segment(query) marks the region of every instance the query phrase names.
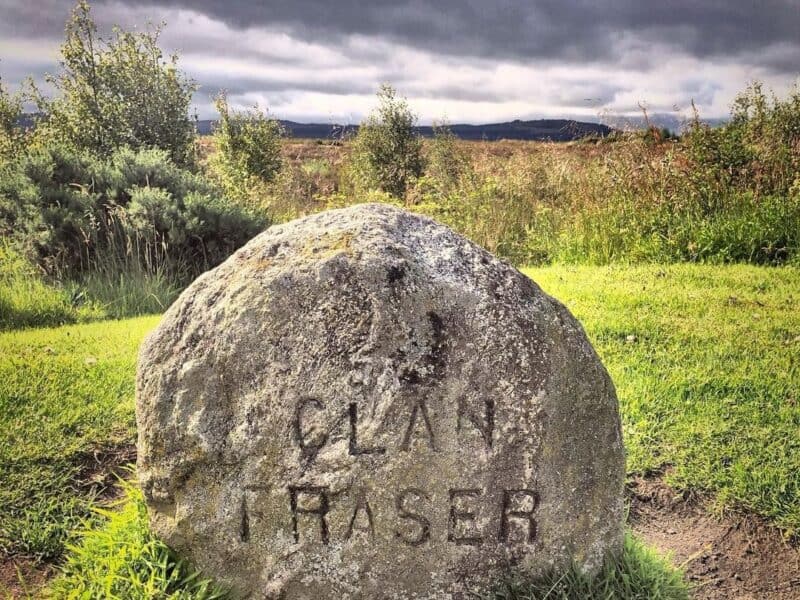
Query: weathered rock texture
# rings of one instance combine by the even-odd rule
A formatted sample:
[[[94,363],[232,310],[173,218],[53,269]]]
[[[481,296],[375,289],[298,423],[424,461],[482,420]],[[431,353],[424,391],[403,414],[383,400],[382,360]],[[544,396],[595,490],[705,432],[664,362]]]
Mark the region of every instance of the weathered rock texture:
[[[587,570],[597,569],[606,553],[621,550],[624,464],[617,402],[612,383],[577,322],[566,309],[518,271],[432,220],[383,205],[363,205],[316,215],[269,229],[220,266],[191,284],[141,348],[137,386],[139,473],[155,533],[204,571],[248,597],[297,599],[462,598],[512,565],[540,573],[575,560]]]

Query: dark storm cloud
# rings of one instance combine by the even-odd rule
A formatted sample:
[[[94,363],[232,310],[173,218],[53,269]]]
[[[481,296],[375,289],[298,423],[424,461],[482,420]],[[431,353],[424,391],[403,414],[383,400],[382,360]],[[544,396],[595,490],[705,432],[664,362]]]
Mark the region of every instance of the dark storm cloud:
[[[237,28],[260,26],[281,28],[302,39],[333,42],[350,35],[376,36],[424,49],[461,56],[519,60],[538,58],[592,61],[617,59],[624,46],[618,42],[627,34],[633,34],[643,41],[667,45],[695,57],[736,56],[747,54],[755,62],[775,59],[771,67],[796,71],[800,56],[800,3],[796,0],[737,1],[733,0],[666,0],[647,2],[640,0],[583,0],[568,3],[561,0],[461,0],[430,0],[399,3],[394,1],[320,0],[264,2],[245,0],[135,0],[138,5],[187,8],[207,15]],[[779,57],[758,55],[759,50],[782,43],[786,45],[786,51]],[[65,2],[47,0],[50,4],[63,6]]]
[[[378,84],[389,80],[429,122],[443,114],[470,122],[544,116],[597,116],[600,112],[637,113],[643,100],[653,112],[685,108],[694,100],[713,117],[725,115],[733,97],[752,79],[762,80],[769,87],[785,90],[800,70],[800,0],[571,0],[415,0],[411,2],[336,0],[257,1],[253,0],[90,0],[100,32],[106,34],[115,23],[126,29],[164,20],[168,23],[160,42],[165,51],[178,50],[181,67],[202,86],[195,99],[203,117],[213,114],[210,97],[225,88],[234,106],[266,105],[290,117],[359,119],[371,107]],[[67,17],[76,0],[0,0],[0,76],[13,86],[30,73],[40,82],[45,71],[57,72],[57,53]]]
[[[205,0],[133,0],[128,6],[190,9],[239,29],[261,26],[289,31],[298,38],[320,42],[336,42],[349,35],[375,36],[423,49],[460,56],[518,60],[535,59],[558,59],[589,61],[617,60],[625,47],[618,42],[630,33],[646,42],[664,44],[700,58],[749,54],[753,62],[767,61],[772,68],[796,72],[800,58],[800,2],[793,0],[738,1],[734,0],[666,0],[646,2],[639,0],[580,0],[572,3],[561,0],[418,0],[402,3],[391,0],[307,0],[301,1]],[[72,0],[4,0],[0,6],[3,16],[1,30],[36,36],[51,36],[63,31],[64,17],[73,4]],[[759,55],[760,50],[783,43],[784,53]],[[107,4],[109,0],[96,0],[96,5]]]

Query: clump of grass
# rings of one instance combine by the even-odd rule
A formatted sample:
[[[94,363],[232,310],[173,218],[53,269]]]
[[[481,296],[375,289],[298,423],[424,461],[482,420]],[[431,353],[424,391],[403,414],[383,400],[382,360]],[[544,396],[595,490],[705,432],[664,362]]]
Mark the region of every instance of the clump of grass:
[[[689,593],[681,571],[676,569],[664,558],[638,540],[632,534],[626,533],[622,555],[618,558],[607,560],[600,572],[594,578],[573,567],[564,573],[555,573],[533,580],[521,575],[511,577],[500,583],[497,587],[485,600],[688,600]]]
[[[98,316],[98,311],[92,306],[78,306],[73,302],[69,292],[60,287],[46,283],[42,273],[7,243],[0,243],[0,330],[28,327],[49,326],[74,322],[78,320],[86,320]]]
[[[111,318],[122,318],[163,312],[178,296],[182,287],[172,272],[162,268],[148,268],[137,260],[110,254],[102,260],[96,260],[92,270],[60,282],[49,283],[47,277],[31,262],[9,244],[0,244],[0,331],[32,327],[46,327]]]
[[[123,482],[125,497],[117,506],[95,510],[100,522],[90,523],[78,536],[75,544],[70,545],[67,559],[61,570],[61,575],[52,582],[45,595],[54,598],[100,598],[134,600],[149,600],[155,598],[169,598],[175,600],[214,600],[226,597],[224,591],[177,556],[162,542],[149,532],[146,507],[140,491],[131,484]]]
[[[86,298],[102,310],[108,318],[124,318],[164,312],[178,296],[183,289],[181,283],[185,278],[176,277],[173,271],[163,268],[148,268],[136,259],[109,254],[101,260],[96,260],[93,269],[87,271],[68,283],[74,297]]]

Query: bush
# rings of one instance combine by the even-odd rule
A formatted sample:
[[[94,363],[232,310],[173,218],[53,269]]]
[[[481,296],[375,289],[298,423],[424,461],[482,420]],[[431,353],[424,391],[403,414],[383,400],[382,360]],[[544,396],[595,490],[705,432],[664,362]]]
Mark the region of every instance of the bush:
[[[460,145],[457,138],[446,123],[433,123],[433,137],[427,145],[427,153],[425,175],[430,178],[437,190],[443,193],[449,192],[455,187],[459,180],[469,167],[468,158]]]
[[[38,93],[39,109],[45,116],[36,133],[46,144],[54,141],[102,157],[124,147],[163,149],[175,164],[186,167],[194,165],[196,128],[194,121],[189,115],[190,102],[197,85],[178,70],[176,54],[165,58],[158,45],[160,26],[141,32],[126,32],[116,27],[108,40],[99,37],[87,1],[79,0],[66,26],[66,39],[61,48],[61,73],[48,79],[59,95],[55,100],[48,100]]]
[[[11,94],[4,87],[0,78],[0,164],[12,159],[22,148],[24,133],[20,124],[23,107],[23,97],[19,94]]]
[[[60,146],[48,146],[31,152],[12,167],[0,171],[0,232],[14,239],[50,273],[73,277],[89,271],[110,270],[105,265],[129,270],[139,265],[149,273],[168,273],[182,282],[219,263],[267,225],[266,221],[221,198],[219,191],[202,177],[176,166],[165,150],[118,150],[107,161]]]
[[[416,117],[411,111],[406,101],[397,98],[394,89],[388,85],[383,85],[378,92],[379,106],[360,126],[354,141],[351,155],[350,170],[355,187],[358,191],[366,189],[378,189],[399,198],[404,196],[407,186],[422,174],[424,166],[422,138],[415,132]]]
[[[785,99],[766,95],[760,83],[755,83],[737,96],[732,108],[730,121],[722,127],[712,128],[700,122],[697,114],[686,137],[688,154],[697,167],[694,179],[696,193],[704,198],[706,204],[713,204],[714,196],[730,187],[751,191],[757,195],[786,195],[800,174],[800,86],[796,85]]]
[[[212,168],[220,180],[227,194],[234,198],[246,201],[254,189],[274,180],[282,167],[281,150],[281,141],[283,130],[278,122],[255,108],[246,112],[234,112],[230,110],[226,97],[223,93],[216,100],[216,105],[220,118],[213,136],[216,152],[211,161]]]

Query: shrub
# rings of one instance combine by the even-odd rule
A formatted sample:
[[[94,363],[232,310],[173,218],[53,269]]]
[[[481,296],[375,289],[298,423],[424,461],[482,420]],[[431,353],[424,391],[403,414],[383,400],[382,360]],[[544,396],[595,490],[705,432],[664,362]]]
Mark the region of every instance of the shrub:
[[[137,263],[149,273],[165,272],[185,280],[217,264],[267,225],[266,220],[223,200],[218,190],[203,178],[172,163],[166,150],[119,150],[106,160],[56,145],[34,150],[15,165],[0,171],[0,230],[20,243],[48,272],[72,276],[103,268],[103,262],[118,266]]]
[[[433,123],[433,137],[427,145],[427,153],[425,174],[432,181],[435,188],[444,193],[454,188],[469,166],[468,159],[457,139],[446,123]]]
[[[722,127],[712,128],[700,122],[697,114],[686,137],[688,154],[695,164],[696,170],[693,179],[695,190],[709,204],[713,204],[714,198],[729,187],[753,191],[757,195],[784,195],[790,190],[800,171],[800,88],[796,85],[785,99],[766,95],[760,83],[755,83],[737,96],[732,108],[730,121]]]
[[[177,69],[177,54],[165,58],[158,45],[161,26],[140,32],[127,32],[115,27],[112,37],[107,40],[99,37],[87,1],[79,0],[66,26],[66,39],[61,48],[61,72],[48,80],[59,94],[54,100],[48,100],[38,93],[39,109],[46,115],[38,130],[38,136],[48,142],[55,141],[103,157],[123,147],[163,149],[174,163],[181,166],[192,166],[195,159],[195,123],[189,115],[189,108],[196,85]]]
[[[390,85],[382,85],[378,93],[379,106],[360,126],[354,141],[351,156],[350,171],[356,187],[360,189],[378,189],[399,198],[403,197],[410,182],[422,174],[424,166],[422,138],[415,132],[416,118],[405,100],[397,98],[395,91]]]
[[[212,167],[222,183],[228,195],[241,200],[246,200],[254,188],[274,180],[282,165],[280,145],[283,131],[279,123],[256,108],[243,112],[230,111],[226,96],[222,93],[215,102],[220,118],[213,135],[216,152],[211,162]]]
[[[2,79],[0,79],[0,164],[14,157],[21,149],[24,137],[24,133],[20,124],[20,119],[22,115],[23,105],[23,97],[19,94],[11,94],[5,88],[2,83]]]

